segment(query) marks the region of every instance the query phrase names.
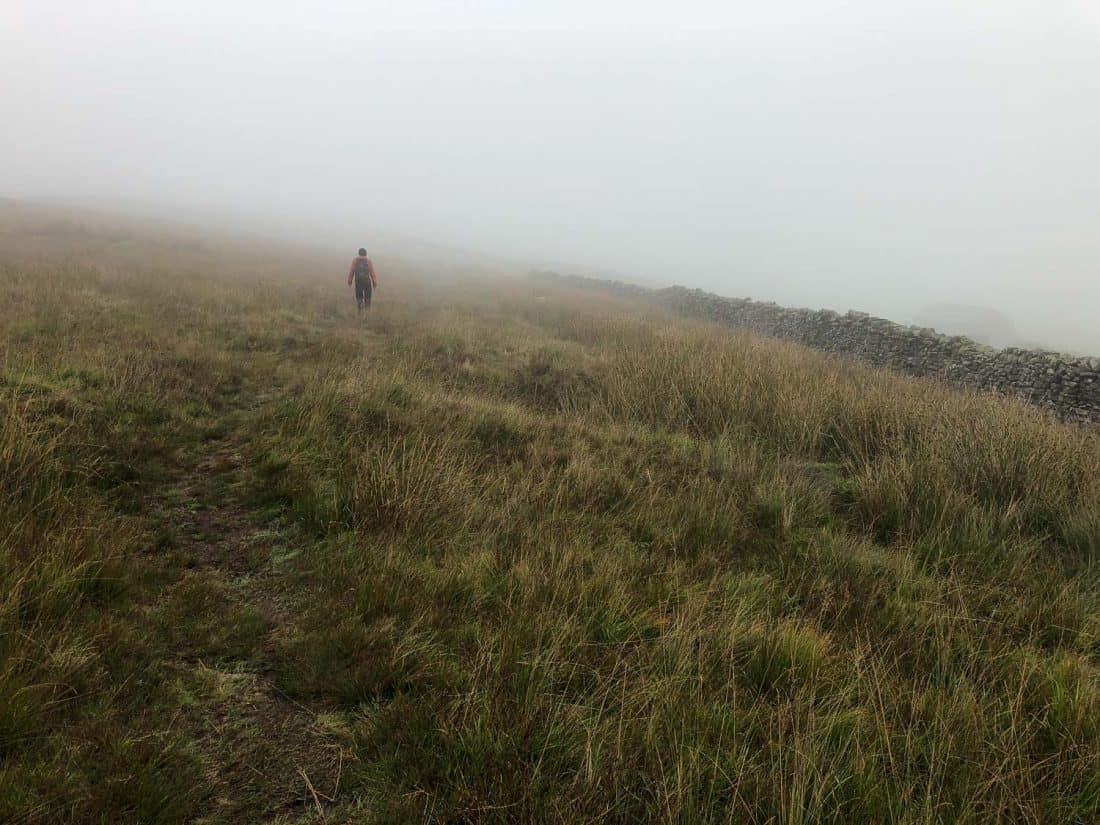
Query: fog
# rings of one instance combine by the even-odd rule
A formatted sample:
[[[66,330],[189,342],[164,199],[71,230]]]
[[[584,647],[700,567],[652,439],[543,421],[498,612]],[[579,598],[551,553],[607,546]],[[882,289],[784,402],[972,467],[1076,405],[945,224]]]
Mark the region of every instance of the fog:
[[[237,0],[4,0],[0,7],[0,196],[174,207],[268,225],[296,238],[353,249],[365,242],[383,262],[400,233],[515,259],[663,284],[674,282],[799,306],[861,309],[905,322],[923,319],[938,306],[986,309],[1010,319],[1020,340],[1100,355],[1100,4],[1091,0],[893,0],[653,3],[642,0],[395,0],[388,2]]]

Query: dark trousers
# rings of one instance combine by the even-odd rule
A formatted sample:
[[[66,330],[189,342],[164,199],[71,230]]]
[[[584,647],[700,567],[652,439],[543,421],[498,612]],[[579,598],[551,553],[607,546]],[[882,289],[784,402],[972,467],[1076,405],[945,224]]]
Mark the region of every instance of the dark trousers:
[[[372,290],[372,284],[369,278],[355,278],[355,291],[357,303],[359,310],[369,309],[371,304]]]

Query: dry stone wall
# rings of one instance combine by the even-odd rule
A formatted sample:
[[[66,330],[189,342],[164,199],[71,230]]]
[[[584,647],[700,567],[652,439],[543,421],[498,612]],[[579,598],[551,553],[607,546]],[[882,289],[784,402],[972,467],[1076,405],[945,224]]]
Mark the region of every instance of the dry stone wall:
[[[687,315],[746,329],[762,335],[779,338],[915,376],[940,378],[955,384],[1016,396],[1053,411],[1064,420],[1100,423],[1100,358],[1075,357],[1050,351],[987,347],[963,336],[947,336],[927,328],[909,327],[854,311],[842,314],[827,310],[795,309],[747,299],[732,299],[678,286],[655,291],[628,284],[570,276],[553,276],[573,284],[644,298]],[[538,273],[541,278],[551,273]]]

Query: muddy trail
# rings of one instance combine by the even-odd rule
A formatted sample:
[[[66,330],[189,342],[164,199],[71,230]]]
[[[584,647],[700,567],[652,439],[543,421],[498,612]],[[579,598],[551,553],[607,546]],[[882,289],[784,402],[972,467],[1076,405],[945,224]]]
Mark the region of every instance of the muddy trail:
[[[278,686],[278,646],[294,623],[293,597],[277,566],[280,558],[296,551],[286,547],[278,530],[263,524],[262,514],[248,504],[247,428],[238,425],[231,433],[206,442],[181,464],[171,483],[155,497],[155,519],[160,522],[177,574],[148,609],[152,622],[173,640],[174,658],[165,664],[183,697],[179,726],[181,734],[196,744],[210,788],[198,822],[336,822],[329,810],[339,797],[341,778],[351,756],[349,745],[333,716],[286,695]]]

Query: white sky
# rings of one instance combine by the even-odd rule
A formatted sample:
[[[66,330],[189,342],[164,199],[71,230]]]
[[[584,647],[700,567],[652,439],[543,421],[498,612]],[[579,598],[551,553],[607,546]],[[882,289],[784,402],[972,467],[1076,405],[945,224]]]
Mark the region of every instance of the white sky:
[[[943,301],[991,306],[1012,316],[1024,336],[1056,346],[1100,352],[1100,0],[836,0],[772,2],[589,0],[337,2],[106,0],[0,0],[0,196],[130,198],[267,218],[357,246],[375,230],[396,230],[496,253],[609,268],[655,282],[676,282],[795,305],[854,307],[906,321],[927,304]]]

